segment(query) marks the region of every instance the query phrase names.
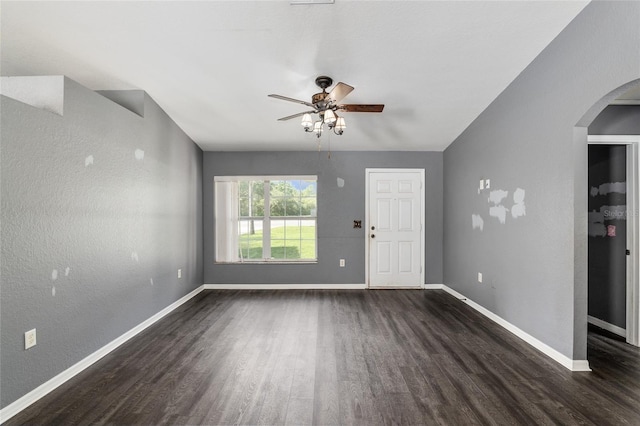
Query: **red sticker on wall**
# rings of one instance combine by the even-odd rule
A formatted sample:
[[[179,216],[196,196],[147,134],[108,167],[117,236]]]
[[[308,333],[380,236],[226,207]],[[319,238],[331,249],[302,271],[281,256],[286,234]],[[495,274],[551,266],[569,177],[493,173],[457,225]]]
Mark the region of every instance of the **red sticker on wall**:
[[[616,235],[616,226],[614,225],[608,225],[607,228],[607,235],[610,237],[615,237]]]

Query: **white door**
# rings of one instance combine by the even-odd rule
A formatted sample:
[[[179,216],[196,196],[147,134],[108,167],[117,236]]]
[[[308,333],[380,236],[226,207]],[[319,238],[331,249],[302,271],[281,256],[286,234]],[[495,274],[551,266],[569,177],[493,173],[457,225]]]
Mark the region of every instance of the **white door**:
[[[368,250],[368,284],[370,288],[421,288],[424,282],[423,275],[423,265],[424,261],[423,250],[424,192],[423,188],[424,170],[375,170],[367,169],[367,185],[368,213],[367,218]]]

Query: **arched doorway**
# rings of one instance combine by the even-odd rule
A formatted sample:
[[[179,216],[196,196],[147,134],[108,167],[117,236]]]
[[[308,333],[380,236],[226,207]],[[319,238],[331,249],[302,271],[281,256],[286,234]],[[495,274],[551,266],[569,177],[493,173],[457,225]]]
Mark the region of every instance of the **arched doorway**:
[[[586,355],[589,293],[588,288],[588,274],[589,262],[588,251],[589,227],[588,207],[589,189],[587,180],[588,172],[588,160],[587,156],[589,139],[588,128],[603,110],[622,95],[640,88],[640,78],[617,88],[606,95],[593,105],[576,125],[574,129],[575,176],[574,227],[575,254],[574,259],[574,307],[575,311],[574,336],[574,349]],[[627,166],[636,168],[631,170],[629,190],[633,191],[631,199],[635,200],[636,204],[629,209],[627,226],[631,227],[627,241],[629,253],[627,257],[627,317],[625,333],[627,342],[636,345],[640,345],[640,283],[638,277],[640,258],[639,238],[640,221],[637,203],[639,198],[638,161],[640,136],[624,135],[610,142],[622,145],[629,145]],[[591,142],[606,142],[606,138],[592,138]]]

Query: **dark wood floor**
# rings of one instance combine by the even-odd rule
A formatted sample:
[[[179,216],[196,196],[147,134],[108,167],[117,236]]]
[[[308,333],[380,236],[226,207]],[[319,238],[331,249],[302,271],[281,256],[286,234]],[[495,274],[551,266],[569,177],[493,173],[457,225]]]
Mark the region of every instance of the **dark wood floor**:
[[[542,425],[547,424],[640,425],[640,350],[604,334],[589,333],[589,359],[594,372],[572,373],[443,291],[291,291],[206,291],[105,358],[12,419],[6,424],[267,424],[271,425],[398,424],[450,424]]]

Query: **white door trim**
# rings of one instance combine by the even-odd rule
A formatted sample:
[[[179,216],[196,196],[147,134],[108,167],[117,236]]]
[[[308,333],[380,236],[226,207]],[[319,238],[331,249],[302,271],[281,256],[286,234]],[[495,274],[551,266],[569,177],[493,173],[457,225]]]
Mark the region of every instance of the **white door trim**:
[[[631,249],[631,255],[627,259],[627,307],[626,330],[626,342],[635,346],[640,346],[640,276],[639,272],[640,266],[640,175],[639,171],[640,163],[640,135],[588,135],[588,144],[605,144],[627,145],[627,249]]]
[[[367,288],[371,288],[369,276],[370,262],[369,254],[370,224],[370,197],[369,193],[370,177],[372,173],[419,173],[421,186],[420,197],[420,214],[421,219],[420,242],[420,272],[421,288],[424,288],[425,278],[425,230],[426,226],[425,207],[425,169],[403,168],[365,168],[365,243],[365,281]]]

